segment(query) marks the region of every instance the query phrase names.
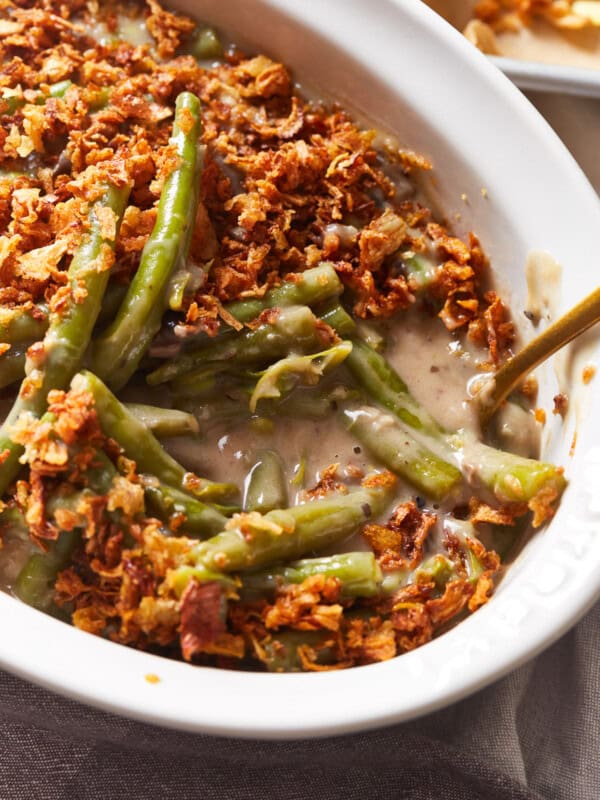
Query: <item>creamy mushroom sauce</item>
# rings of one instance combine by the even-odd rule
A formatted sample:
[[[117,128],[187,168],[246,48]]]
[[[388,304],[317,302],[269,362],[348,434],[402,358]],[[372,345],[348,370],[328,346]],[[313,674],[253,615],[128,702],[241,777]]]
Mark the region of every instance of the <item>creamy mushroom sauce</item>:
[[[335,409],[331,415],[322,420],[302,420],[285,417],[275,420],[272,432],[268,420],[264,428],[254,422],[236,424],[235,418],[213,425],[200,419],[200,425],[206,432],[199,442],[171,439],[170,448],[177,457],[202,471],[215,480],[230,481],[242,485],[258,451],[267,448],[277,450],[285,460],[289,475],[297,481],[290,486],[291,501],[295,492],[316,484],[320,471],[331,463],[339,462],[342,469],[348,464],[366,470],[372,463],[366,454],[355,452],[356,440],[335,422]],[[437,319],[412,311],[386,331],[386,355],[399,374],[409,382],[413,395],[449,430],[465,429],[478,436],[478,426],[474,402],[467,396],[466,387],[469,380],[476,372],[476,355],[464,349],[457,339],[451,336]],[[299,466],[304,462],[304,481],[298,477]]]
[[[183,463],[216,481],[232,481],[243,487],[260,450],[273,449],[281,455],[289,481],[289,500],[292,505],[301,500],[303,491],[317,484],[323,470],[332,463],[339,463],[339,479],[350,484],[356,481],[356,469],[365,474],[378,465],[336,418],[336,409],[332,407],[331,414],[321,419],[297,419],[285,416],[273,419],[256,418],[249,422],[229,418],[223,423],[200,418],[200,437],[171,439],[166,444],[171,453]],[[468,349],[463,339],[450,334],[437,318],[411,310],[389,325],[379,328],[385,341],[387,359],[409,385],[415,398],[449,431],[465,431],[467,441],[481,440],[481,432],[477,415],[478,401],[468,393],[469,382],[483,375],[478,366],[485,354],[476,348]],[[507,451],[534,458],[539,455],[540,427],[529,410],[508,402],[497,415],[491,433],[493,441]],[[438,515],[437,524],[428,541],[428,552],[435,553],[440,545],[440,538],[454,508],[462,502],[467,502],[473,491],[466,485],[462,496],[454,493],[444,501],[432,504]],[[333,548],[332,552],[369,549],[361,535],[357,534]],[[399,502],[417,498],[417,490],[400,480],[396,495]],[[411,432],[434,452],[439,448],[435,441]],[[497,545],[483,525],[480,532],[484,543]],[[341,381],[336,372],[336,384]]]

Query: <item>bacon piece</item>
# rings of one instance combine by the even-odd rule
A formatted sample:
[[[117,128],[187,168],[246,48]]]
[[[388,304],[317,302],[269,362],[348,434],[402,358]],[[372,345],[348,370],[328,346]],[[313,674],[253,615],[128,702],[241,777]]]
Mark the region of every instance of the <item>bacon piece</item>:
[[[195,655],[214,643],[220,635],[225,632],[225,624],[223,616],[221,587],[214,581],[201,584],[192,579],[187,586],[181,598],[181,618],[180,641],[183,658],[188,662]]]

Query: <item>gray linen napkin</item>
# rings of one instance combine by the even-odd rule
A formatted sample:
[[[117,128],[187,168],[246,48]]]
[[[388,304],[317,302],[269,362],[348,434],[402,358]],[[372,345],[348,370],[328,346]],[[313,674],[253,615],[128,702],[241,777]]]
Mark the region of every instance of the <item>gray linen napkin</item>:
[[[0,673],[0,799],[5,800],[131,800],[219,798],[230,800],[310,800],[389,798],[413,800],[598,800],[600,796],[600,664],[600,608],[598,604],[574,630],[542,655],[489,688],[457,704],[415,722],[371,732],[321,740],[285,742],[252,742],[186,734],[145,725],[97,711],[30,685],[10,675]]]

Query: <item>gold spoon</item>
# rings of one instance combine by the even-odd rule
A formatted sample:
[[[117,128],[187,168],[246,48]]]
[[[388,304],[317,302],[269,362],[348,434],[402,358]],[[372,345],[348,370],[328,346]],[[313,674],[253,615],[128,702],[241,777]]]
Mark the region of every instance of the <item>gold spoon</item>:
[[[521,381],[529,373],[546,359],[600,320],[600,286],[549,326],[539,335],[526,344],[524,348],[506,362],[496,373],[493,378],[493,386],[489,392],[485,391],[480,395],[481,400],[479,414],[481,425],[485,427],[499,406],[508,395]]]

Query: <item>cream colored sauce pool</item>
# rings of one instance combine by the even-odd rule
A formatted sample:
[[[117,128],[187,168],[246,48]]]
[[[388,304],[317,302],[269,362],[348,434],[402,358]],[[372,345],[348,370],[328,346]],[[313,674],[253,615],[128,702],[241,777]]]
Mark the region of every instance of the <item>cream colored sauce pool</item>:
[[[206,434],[199,440],[170,440],[170,451],[192,468],[214,480],[229,481],[242,485],[260,449],[273,449],[280,453],[285,463],[290,483],[290,501],[297,497],[299,492],[316,484],[323,469],[333,463],[340,463],[340,480],[348,477],[348,467],[366,472],[376,466],[351,435],[346,432],[334,411],[329,417],[315,420],[282,417],[273,421],[273,430],[262,431],[244,421],[229,420],[213,427],[200,423]],[[385,355],[407,384],[418,401],[449,431],[465,430],[476,438],[479,434],[475,402],[467,395],[467,384],[477,372],[477,356],[463,347],[457,338],[448,332],[439,319],[411,310],[396,321],[387,336]],[[403,495],[414,496],[414,490],[407,485]],[[298,465],[302,465],[304,480],[298,477]]]

